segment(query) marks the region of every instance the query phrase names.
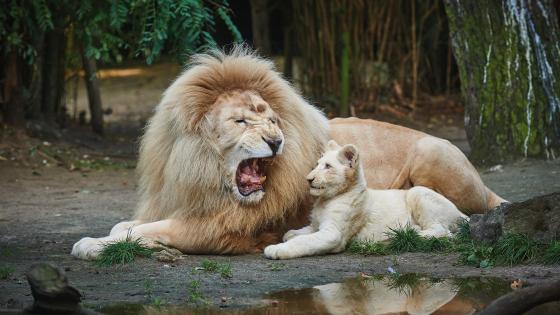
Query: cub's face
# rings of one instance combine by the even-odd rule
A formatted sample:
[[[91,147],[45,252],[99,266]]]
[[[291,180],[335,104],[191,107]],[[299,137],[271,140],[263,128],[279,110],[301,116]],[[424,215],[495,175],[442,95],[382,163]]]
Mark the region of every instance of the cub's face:
[[[306,176],[310,186],[310,194],[314,196],[333,197],[346,191],[351,185],[355,183],[358,164],[358,155],[356,147],[350,144],[342,147],[337,144],[333,139],[327,143],[327,150],[318,161],[316,167]]]
[[[233,91],[219,97],[209,114],[210,121],[218,148],[225,162],[227,171],[225,180],[235,198],[241,202],[250,203],[257,203],[265,196],[267,176],[269,168],[274,167],[273,162],[276,156],[282,153],[284,146],[284,135],[281,129],[278,116],[271,108],[257,93],[249,91]]]

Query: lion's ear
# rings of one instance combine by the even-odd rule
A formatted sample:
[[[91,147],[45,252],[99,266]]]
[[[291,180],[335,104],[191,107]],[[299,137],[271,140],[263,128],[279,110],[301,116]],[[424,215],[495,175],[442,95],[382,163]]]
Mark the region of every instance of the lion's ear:
[[[353,168],[357,165],[359,156],[357,148],[352,144],[347,144],[342,147],[339,151],[338,156],[339,161],[347,165],[352,168]]]
[[[340,147],[336,141],[334,140],[329,140],[327,144],[327,149],[330,150],[338,150]]]

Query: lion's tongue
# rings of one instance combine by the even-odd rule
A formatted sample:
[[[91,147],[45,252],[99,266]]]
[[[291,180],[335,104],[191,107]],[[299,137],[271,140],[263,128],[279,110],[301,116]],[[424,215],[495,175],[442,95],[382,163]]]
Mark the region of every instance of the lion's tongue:
[[[256,160],[250,160],[252,161],[248,162],[242,167],[240,177],[240,182],[244,184],[262,184],[261,181],[261,175],[259,171],[259,166]]]
[[[260,177],[258,174],[252,173],[241,173],[240,180],[241,183],[245,185],[248,185],[261,184]]]
[[[240,186],[244,193],[248,193],[262,188],[264,182],[266,177],[262,175],[260,171],[259,166],[256,160],[251,160],[246,162],[240,167],[240,171],[238,175],[238,179]]]

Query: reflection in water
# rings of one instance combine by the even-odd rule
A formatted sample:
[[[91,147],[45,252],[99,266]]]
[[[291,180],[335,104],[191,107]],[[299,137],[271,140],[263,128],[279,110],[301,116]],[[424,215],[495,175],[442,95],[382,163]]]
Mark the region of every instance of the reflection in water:
[[[434,282],[420,281],[413,287],[397,288],[389,279],[381,279],[377,281],[357,281],[342,283],[335,283],[314,287],[317,291],[318,302],[324,304],[329,313],[334,314],[389,314],[393,313],[424,314],[431,314],[455,298],[459,290],[449,281]],[[461,310],[458,314],[474,314],[474,307],[469,306]]]
[[[283,291],[267,295],[263,301],[263,305],[245,309],[237,309],[233,310],[213,308],[201,309],[190,309],[178,307],[160,308],[138,305],[118,305],[100,310],[107,314],[130,315],[134,314],[151,315],[223,314],[272,314],[276,315],[287,314],[330,314],[334,315],[363,314],[473,314],[482,309],[496,298],[511,291],[508,281],[490,278],[438,279],[428,278],[413,274],[407,274],[400,276],[380,277],[351,279],[341,283],[334,283],[303,289]],[[547,314],[554,309],[558,309],[560,303],[549,303],[529,313],[532,315]]]

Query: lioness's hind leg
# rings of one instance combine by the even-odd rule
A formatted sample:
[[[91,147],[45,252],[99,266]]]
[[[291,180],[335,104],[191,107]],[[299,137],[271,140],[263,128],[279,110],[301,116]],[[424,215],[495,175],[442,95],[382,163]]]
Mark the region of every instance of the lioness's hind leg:
[[[423,186],[431,188],[440,193],[453,202],[460,209],[467,214],[482,213],[506,201],[485,186],[477,171],[464,154],[455,146],[446,140],[430,137],[426,137],[417,141],[414,153],[415,155],[410,166],[410,179],[414,186]]]
[[[133,220],[135,221],[124,221],[117,224],[112,228],[109,235],[114,235],[121,232],[126,231],[133,227],[141,224],[142,222],[138,220]]]
[[[454,204],[443,196],[432,190],[426,187],[416,186],[407,191],[406,198],[406,203],[416,224],[421,227],[420,235],[427,236],[434,236],[438,237],[450,235],[450,230],[456,225],[458,221],[466,216],[460,212]]]

